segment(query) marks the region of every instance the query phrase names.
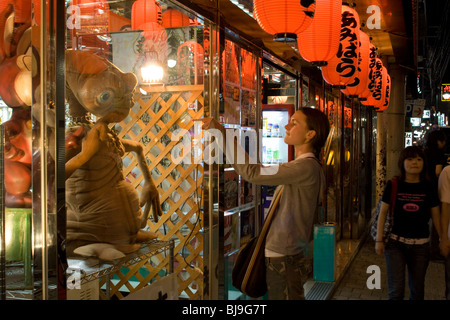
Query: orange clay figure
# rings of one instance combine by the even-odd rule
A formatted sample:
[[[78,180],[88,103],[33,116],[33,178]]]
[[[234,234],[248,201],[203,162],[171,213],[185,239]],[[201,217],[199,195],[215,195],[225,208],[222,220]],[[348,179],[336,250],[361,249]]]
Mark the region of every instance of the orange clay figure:
[[[9,208],[30,208],[32,204],[31,188],[32,174],[31,168],[32,156],[31,111],[31,83],[32,79],[31,70],[31,12],[29,20],[16,15],[15,8],[16,4],[8,0],[4,0],[0,5],[0,91],[0,97],[7,106],[12,108],[11,118],[3,124],[5,137],[4,154],[4,161],[5,205]]]

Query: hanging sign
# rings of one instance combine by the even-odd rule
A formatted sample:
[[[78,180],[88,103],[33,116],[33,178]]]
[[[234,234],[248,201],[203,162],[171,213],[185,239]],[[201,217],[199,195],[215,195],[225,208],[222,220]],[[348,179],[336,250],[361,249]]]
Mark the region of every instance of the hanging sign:
[[[442,84],[441,87],[441,101],[450,101],[450,84]]]

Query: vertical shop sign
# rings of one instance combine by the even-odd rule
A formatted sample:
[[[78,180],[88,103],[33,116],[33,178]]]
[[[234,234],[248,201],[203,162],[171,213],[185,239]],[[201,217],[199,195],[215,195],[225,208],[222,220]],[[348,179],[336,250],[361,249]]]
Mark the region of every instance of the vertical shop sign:
[[[341,76],[349,78],[355,74],[357,66],[358,54],[357,50],[358,48],[358,39],[356,31],[358,31],[358,24],[354,14],[349,11],[344,11],[342,14],[342,20],[340,44],[339,49],[338,56],[342,60],[338,64],[336,70]]]

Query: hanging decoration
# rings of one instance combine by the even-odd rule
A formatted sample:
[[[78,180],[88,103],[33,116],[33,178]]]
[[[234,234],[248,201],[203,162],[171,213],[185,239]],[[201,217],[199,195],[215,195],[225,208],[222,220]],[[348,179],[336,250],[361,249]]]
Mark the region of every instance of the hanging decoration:
[[[336,55],[328,61],[326,66],[321,67],[323,77],[326,82],[332,85],[344,88],[348,84],[352,82],[358,67],[359,51],[359,34],[360,22],[358,13],[350,7],[343,5],[342,8],[341,25],[339,49]]]
[[[190,17],[185,14],[173,8],[168,8],[162,15],[162,26],[165,28],[181,27],[190,26]]]
[[[271,0],[253,0],[253,14],[258,23],[263,30],[273,35],[274,35],[274,41],[284,41],[288,42],[297,40],[297,34],[302,33],[311,23],[314,16],[314,6],[315,0],[281,0],[277,1]]]
[[[368,106],[372,106],[377,109],[381,107],[384,103],[385,92],[383,92],[383,82],[386,82],[385,78],[387,77],[387,71],[384,67],[382,61],[378,58],[376,58],[376,63],[372,70],[373,76],[374,81],[369,85],[369,89],[371,90],[371,94],[367,98],[367,100],[360,101],[362,104]]]
[[[386,86],[385,101],[381,109],[384,111],[385,110],[389,107],[390,99],[390,93],[392,85],[391,82],[391,78],[389,74],[387,72],[387,82]]]
[[[360,30],[360,46],[358,63],[358,67],[356,71],[352,81],[345,86],[347,88],[340,90],[345,94],[351,97],[358,97],[358,95],[364,92],[367,86],[368,79],[369,75],[369,67],[370,45],[370,39],[366,33]]]
[[[311,23],[307,29],[300,34],[297,38],[298,49],[300,54],[304,59],[317,65],[323,65],[334,56],[338,53],[341,27],[341,16],[342,0],[316,0],[314,12],[314,17]]]
[[[374,106],[376,111],[379,112],[385,111],[388,107],[389,106],[390,94],[391,80],[390,76],[387,71],[386,67],[383,66],[383,85],[382,90],[383,94],[382,101],[376,106]]]
[[[365,101],[370,96],[374,86],[374,69],[376,65],[377,54],[377,50],[375,46],[371,43],[369,43],[369,63],[368,68],[367,79],[363,80],[367,83],[366,84],[363,91],[360,93],[358,95],[360,101]]]
[[[153,22],[162,25],[162,11],[161,6],[158,1],[150,0],[138,0],[132,4],[132,9],[131,18],[132,30],[143,30],[146,23]]]
[[[180,80],[179,83],[180,85],[187,84],[203,84],[203,74],[204,50],[202,46],[197,42],[193,40],[189,40],[180,45],[177,51],[177,66],[178,76]]]

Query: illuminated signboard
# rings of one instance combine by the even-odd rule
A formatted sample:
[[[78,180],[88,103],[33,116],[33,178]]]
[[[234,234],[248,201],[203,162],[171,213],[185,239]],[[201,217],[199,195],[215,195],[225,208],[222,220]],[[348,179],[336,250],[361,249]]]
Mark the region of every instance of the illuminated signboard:
[[[410,120],[413,127],[420,127],[421,122],[421,118],[413,117],[411,117]]]
[[[442,84],[441,87],[441,101],[450,101],[450,84]]]

